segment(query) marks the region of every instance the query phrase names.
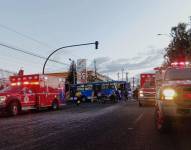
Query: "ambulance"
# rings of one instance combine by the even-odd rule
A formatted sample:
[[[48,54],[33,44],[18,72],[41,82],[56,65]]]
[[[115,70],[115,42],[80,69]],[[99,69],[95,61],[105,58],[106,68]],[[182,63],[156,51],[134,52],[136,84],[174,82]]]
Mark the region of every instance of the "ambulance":
[[[155,84],[155,74],[153,73],[142,73],[140,76],[140,87],[138,95],[138,98],[139,106],[142,106],[146,104],[149,105],[147,104],[151,105],[155,104],[155,97],[156,93]]]
[[[25,75],[23,70],[20,70],[18,75],[12,76],[11,75],[9,79],[10,81],[10,85],[4,89],[0,91],[0,111],[4,111],[8,113],[13,116],[18,115],[21,111],[34,109],[38,110],[42,108],[50,108],[54,110],[57,110],[62,104],[64,99],[65,85],[65,81],[63,78],[53,77],[55,76],[37,74]]]

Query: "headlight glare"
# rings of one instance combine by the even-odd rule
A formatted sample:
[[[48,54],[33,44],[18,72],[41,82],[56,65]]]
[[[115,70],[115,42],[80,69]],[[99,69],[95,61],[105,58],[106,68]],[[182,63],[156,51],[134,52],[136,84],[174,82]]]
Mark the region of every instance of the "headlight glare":
[[[141,94],[143,94],[143,91],[141,90],[138,92]]]
[[[173,99],[176,95],[176,94],[175,90],[171,89],[166,89],[163,91],[164,99],[167,100],[173,100]]]
[[[0,96],[0,102],[5,101],[6,100],[6,96]]]

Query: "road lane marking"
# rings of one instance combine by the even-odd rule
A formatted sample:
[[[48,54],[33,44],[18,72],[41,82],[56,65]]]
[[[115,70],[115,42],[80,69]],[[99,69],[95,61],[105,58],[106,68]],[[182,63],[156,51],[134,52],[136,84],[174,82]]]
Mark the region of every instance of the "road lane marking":
[[[141,114],[140,114],[134,122],[135,125],[138,121],[140,121],[143,116],[144,113],[143,113]]]
[[[141,119],[142,118],[144,113],[143,113],[139,115],[133,123],[134,124],[138,123]],[[128,127],[128,130],[134,130],[134,128],[132,127]]]

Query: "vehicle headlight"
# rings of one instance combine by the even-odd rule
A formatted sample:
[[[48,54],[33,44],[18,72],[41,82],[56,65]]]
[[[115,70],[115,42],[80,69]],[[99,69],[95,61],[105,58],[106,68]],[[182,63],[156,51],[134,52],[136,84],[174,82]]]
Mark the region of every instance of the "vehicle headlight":
[[[176,94],[175,90],[171,89],[167,89],[163,90],[163,95],[165,100],[173,100],[173,99],[176,95]]]
[[[141,89],[139,92],[139,96],[142,97],[144,96],[143,91]]]
[[[0,102],[2,102],[6,100],[6,96],[0,96]]]

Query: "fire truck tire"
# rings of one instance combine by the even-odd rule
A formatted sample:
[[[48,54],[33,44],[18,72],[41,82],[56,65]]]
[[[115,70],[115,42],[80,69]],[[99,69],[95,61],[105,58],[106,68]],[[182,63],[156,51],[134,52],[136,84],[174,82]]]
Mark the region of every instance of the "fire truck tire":
[[[172,129],[172,124],[170,118],[168,118],[164,116],[160,115],[160,114],[159,110],[156,110],[155,113],[155,122],[157,130],[161,133],[167,133],[171,131]]]
[[[58,110],[59,109],[59,105],[57,100],[54,100],[52,103],[52,110]]]
[[[16,101],[12,101],[14,102],[10,102],[8,109],[9,113],[11,116],[15,116],[19,114],[21,110],[20,104]]]

